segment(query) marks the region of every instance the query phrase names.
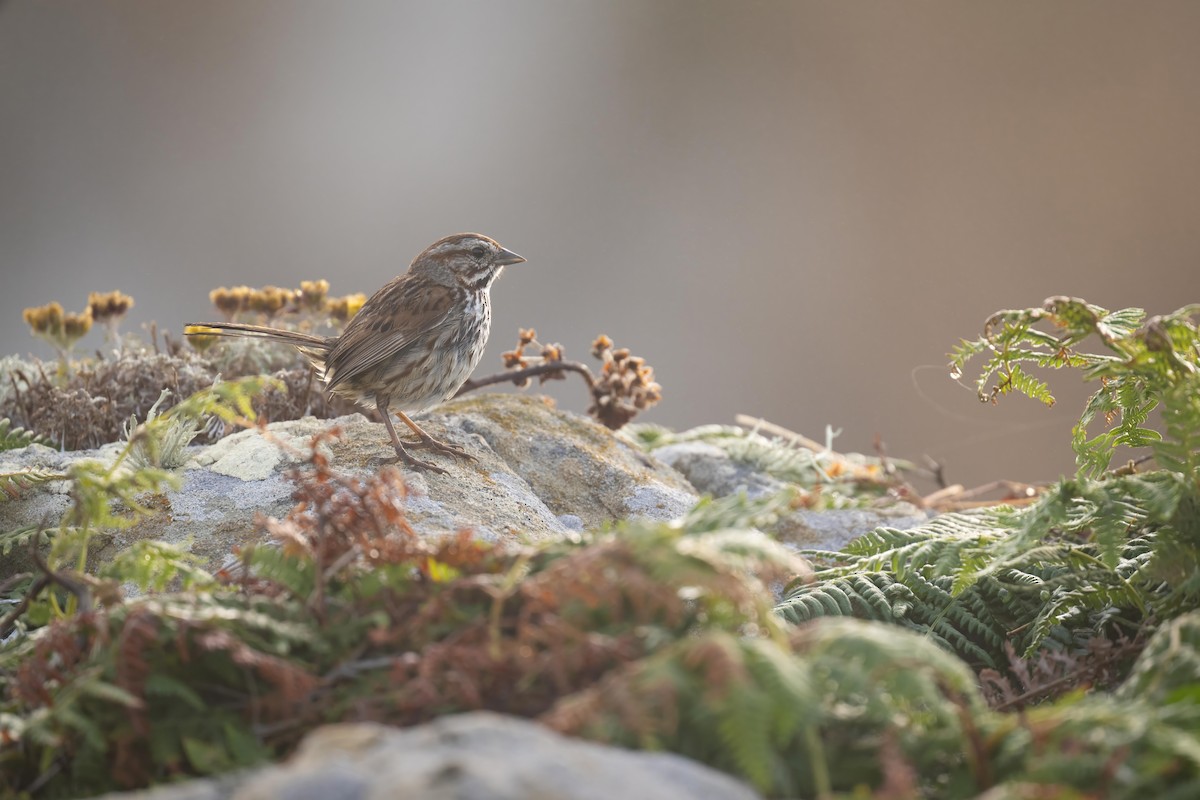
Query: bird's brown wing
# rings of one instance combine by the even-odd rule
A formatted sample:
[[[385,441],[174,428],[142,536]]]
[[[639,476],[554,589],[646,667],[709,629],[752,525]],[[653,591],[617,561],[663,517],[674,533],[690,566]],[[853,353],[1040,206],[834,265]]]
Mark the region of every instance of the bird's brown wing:
[[[397,356],[447,320],[455,300],[455,290],[423,281],[412,282],[406,274],[385,285],[371,297],[337,340],[325,360],[326,387],[330,390]]]

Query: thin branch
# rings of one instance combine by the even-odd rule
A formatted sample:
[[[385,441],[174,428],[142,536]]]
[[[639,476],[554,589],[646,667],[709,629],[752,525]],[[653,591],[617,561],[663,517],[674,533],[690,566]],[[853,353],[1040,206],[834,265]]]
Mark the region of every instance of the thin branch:
[[[470,379],[460,388],[455,397],[487,386],[509,382],[517,384],[524,379],[546,374],[565,371],[575,372],[581,375],[585,381],[590,391],[594,392],[596,386],[594,377],[587,366],[578,362],[562,361],[545,362],[521,369],[501,372],[480,379]]]
[[[43,569],[50,580],[59,585],[72,594],[78,599],[80,611],[90,611],[93,607],[91,591],[85,582],[69,577],[65,574],[51,570],[39,553],[34,553],[33,557],[39,568]]]
[[[844,455],[835,451],[823,444],[782,426],[768,421],[760,417],[744,414],[735,414],[735,424],[754,430],[782,438],[817,453],[827,453],[839,459],[845,459]],[[878,460],[890,472],[895,470],[933,480],[942,480],[939,473],[931,469],[906,460],[892,458],[886,455],[877,436],[876,446],[881,455]]]
[[[1084,661],[1076,668],[1052,680],[1036,684],[1019,695],[1005,700],[994,706],[993,710],[1000,711],[1023,707],[1032,701],[1051,696],[1061,687],[1082,683],[1099,676],[1106,667],[1144,648],[1146,642],[1135,639],[1117,643],[1105,651],[1092,656],[1092,661]]]
[[[25,613],[33,599],[52,583],[50,578],[44,575],[35,581],[26,593],[13,609],[0,622],[0,639],[8,637],[15,626],[18,619]]]
[[[944,510],[953,510],[971,507],[977,505],[995,505],[998,501],[1016,505],[1026,504],[1035,501],[1046,484],[1030,484],[1007,480],[996,480],[967,490],[960,484],[949,486],[931,493],[923,498],[926,505],[935,506]],[[1004,495],[998,500],[978,501],[979,496],[1003,489]]]
[[[22,572],[13,575],[3,581],[0,585],[0,595],[10,590],[22,581],[31,577],[32,577],[32,573],[26,572]]]
[[[795,443],[815,452],[822,452],[826,449],[824,445],[793,431],[759,417],[743,414],[735,414],[735,420],[736,424],[790,440]]]

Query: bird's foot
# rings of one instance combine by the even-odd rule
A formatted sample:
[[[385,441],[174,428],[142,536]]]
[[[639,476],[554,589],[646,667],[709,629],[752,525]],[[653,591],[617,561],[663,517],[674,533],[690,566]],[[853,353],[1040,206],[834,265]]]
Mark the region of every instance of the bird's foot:
[[[396,459],[387,459],[387,462],[394,463],[401,461],[413,469],[420,471],[429,471],[440,474],[448,474],[446,469],[430,462],[419,459],[409,453],[403,447],[398,445],[395,449],[397,455]]]
[[[431,435],[420,439],[415,443],[410,444],[406,442],[406,446],[428,449],[457,458],[473,461],[477,459],[475,456],[460,447],[435,439]]]

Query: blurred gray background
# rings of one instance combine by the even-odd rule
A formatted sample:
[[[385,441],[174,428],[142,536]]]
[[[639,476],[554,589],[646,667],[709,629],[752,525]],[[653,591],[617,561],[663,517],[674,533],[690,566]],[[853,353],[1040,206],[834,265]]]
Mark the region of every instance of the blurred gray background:
[[[297,285],[301,278],[328,277],[337,293],[375,290],[435,238],[463,229],[485,232],[528,258],[493,288],[496,327],[482,372],[493,372],[523,325],[585,360],[589,341],[601,331],[649,359],[665,389],[665,401],[644,419],[682,428],[751,412],[821,440],[826,424],[844,429],[837,449],[870,451],[878,434],[894,456],[939,458],[952,481],[1052,478],[1072,469],[1068,429],[1086,394],[1074,375],[1059,374],[1060,404],[1050,412],[1020,398],[987,408],[945,375],[945,353],[997,308],[1035,305],[1051,294],[1074,294],[1109,307],[1140,305],[1157,314],[1200,299],[1200,2],[825,3],[656,1],[588,2],[45,2],[11,0],[0,6],[0,352],[52,353],[28,335],[20,309],[54,300],[80,310],[89,290],[121,289],[137,298],[128,328],[152,319],[177,334],[184,322],[213,318],[206,293],[219,285]],[[583,386],[571,381],[549,387],[566,408],[584,407]]]

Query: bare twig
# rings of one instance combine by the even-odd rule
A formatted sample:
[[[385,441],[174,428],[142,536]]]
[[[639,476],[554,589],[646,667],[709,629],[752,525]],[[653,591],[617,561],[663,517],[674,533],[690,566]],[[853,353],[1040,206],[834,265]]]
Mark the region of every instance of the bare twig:
[[[825,444],[816,441],[782,426],[757,417],[745,414],[735,414],[735,424],[787,440],[792,443],[804,447],[817,453],[826,453],[843,460],[845,455],[832,450]],[[886,455],[880,438],[876,437],[876,447],[880,455],[878,460],[888,474],[898,471],[937,481],[941,480],[940,472],[906,460],[893,458]]]
[[[825,450],[825,446],[798,433],[759,417],[755,417],[745,414],[736,414],[735,423],[742,426],[747,427],[789,440],[794,443],[816,452],[821,452]]]
[[[520,329],[516,347],[502,355],[506,371],[480,379],[467,381],[455,396],[489,385],[510,382],[522,388],[528,385],[530,377],[539,376],[542,383],[552,379],[565,379],[565,372],[574,372],[582,377],[587,385],[592,401],[586,412],[596,420],[611,429],[619,429],[643,411],[658,403],[662,396],[661,386],[654,380],[653,370],[642,357],[633,356],[627,347],[616,349],[608,336],[601,334],[592,342],[592,355],[602,362],[598,376],[583,364],[565,360],[563,347],[559,344],[543,344],[537,341],[536,332],[531,329]],[[541,350],[539,355],[525,352],[530,347]]]
[[[926,467],[930,472],[938,486],[943,489],[947,487],[944,471],[944,465],[926,454],[923,458]]]
[[[541,363],[521,369],[501,372],[478,379],[470,379],[456,392],[456,397],[487,386],[509,382],[519,386],[522,380],[554,372],[569,371],[581,374],[590,391],[594,392],[596,386],[594,377],[587,366],[579,362],[563,361]]]
[[[1146,645],[1145,639],[1140,636],[1106,643],[1106,647],[1093,649],[1081,658],[1076,667],[1052,679],[1039,681],[1043,676],[1036,673],[1031,676],[1027,673],[1021,679],[1023,692],[1002,699],[998,698],[992,705],[993,710],[1004,711],[1023,708],[1034,702],[1057,696],[1059,690],[1103,679],[1107,669],[1116,663],[1140,652]],[[992,675],[988,682],[998,687],[1011,685],[994,670],[985,670],[981,677]],[[1009,660],[1018,663],[1010,647]]]
[[[51,569],[39,551],[39,546],[44,529],[40,529],[30,540],[30,554],[31,558],[43,574],[33,583],[20,601],[0,622],[0,638],[9,636],[17,621],[26,611],[34,599],[51,584],[58,584],[77,597],[80,609],[86,611],[92,608],[91,592],[86,583],[74,579]],[[11,579],[3,584],[6,588],[12,583]]]
[[[945,487],[922,498],[926,505],[938,507],[947,510],[966,508],[976,505],[994,505],[998,502],[1005,502],[1017,505],[1029,503],[1037,498],[1045,484],[1029,484],[1006,480],[996,480],[971,489],[966,489],[960,484]],[[1003,489],[1004,495],[998,500],[985,501],[976,499],[982,495]]]
[[[42,531],[40,530],[31,540],[30,556],[38,567],[51,582],[56,583],[77,597],[80,611],[88,611],[92,609],[93,605],[90,588],[83,582],[51,569],[39,551],[38,544],[40,540]]]
[[[12,575],[1,583],[0,584],[0,594],[7,592],[22,581],[32,577],[32,573],[24,572]]]
[[[52,583],[49,577],[43,576],[36,580],[18,603],[0,622],[0,639],[7,637],[12,631],[18,619],[25,613],[33,599]]]

